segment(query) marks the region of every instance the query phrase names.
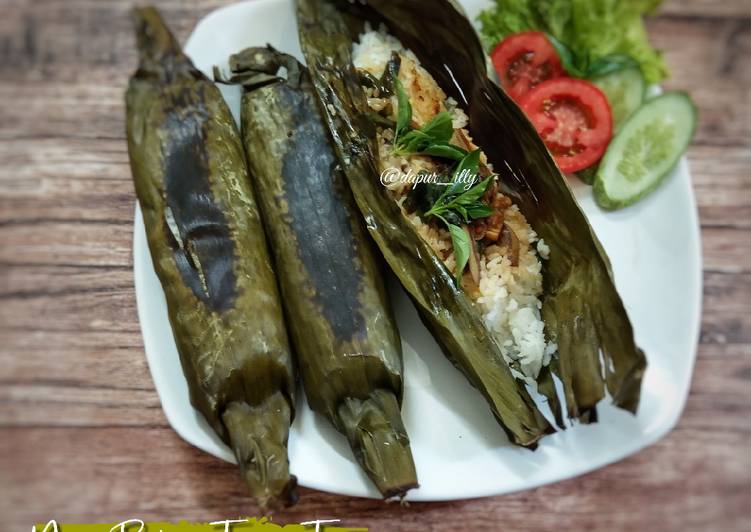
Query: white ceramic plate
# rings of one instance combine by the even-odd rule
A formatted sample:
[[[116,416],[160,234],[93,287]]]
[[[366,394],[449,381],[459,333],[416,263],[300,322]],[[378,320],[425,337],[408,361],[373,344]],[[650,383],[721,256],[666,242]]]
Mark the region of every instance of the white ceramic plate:
[[[655,193],[637,205],[617,213],[605,213],[595,206],[590,187],[572,181],[579,201],[613,262],[616,282],[634,326],[638,344],[647,352],[649,365],[643,385],[641,406],[636,417],[602,403],[599,424],[575,427],[546,438],[535,452],[511,446],[478,392],[445,360],[402,290],[391,279],[392,297],[404,346],[406,389],[402,414],[410,436],[421,488],[409,492],[408,500],[434,501],[497,495],[530,488],[583,474],[621,459],[657,441],[677,423],[687,396],[697,345],[701,300],[701,260],[697,213],[687,161],[683,160],[665,184]],[[164,296],[150,259],[141,213],[136,209],[134,241],[134,269],[138,308],[147,358],[166,416],[176,431],[188,442],[224,460],[235,461],[232,454],[191,406],[169,323]],[[198,67],[210,75],[212,64],[225,66],[229,55],[247,46],[268,44],[301,57],[292,0],[254,0],[219,9],[200,21],[185,48]],[[345,440],[322,418],[308,409],[300,392],[297,417],[291,432],[289,450],[292,471],[303,486],[354,496],[377,497],[377,493],[355,463]],[[472,19],[487,2],[480,0],[462,1]],[[235,114],[239,111],[239,91],[222,88]]]

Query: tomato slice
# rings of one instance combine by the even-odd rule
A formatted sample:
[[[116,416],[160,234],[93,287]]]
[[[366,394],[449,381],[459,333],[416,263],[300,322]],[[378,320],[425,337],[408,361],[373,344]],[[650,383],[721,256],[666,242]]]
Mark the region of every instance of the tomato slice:
[[[597,163],[602,157],[612,137],[613,124],[611,108],[604,93],[594,85],[584,80],[572,78],[559,78],[545,81],[527,93],[519,103],[532,122],[563,172],[570,173],[585,169]]]
[[[518,102],[520,98],[532,88],[549,79],[564,76],[565,72],[555,49],[543,32],[530,31],[510,35],[495,47],[491,54],[492,60],[502,86],[513,99]]]

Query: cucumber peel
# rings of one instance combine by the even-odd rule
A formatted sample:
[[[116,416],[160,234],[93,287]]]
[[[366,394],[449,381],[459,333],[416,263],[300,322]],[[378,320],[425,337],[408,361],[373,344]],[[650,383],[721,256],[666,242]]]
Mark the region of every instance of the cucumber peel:
[[[611,106],[615,133],[617,133],[630,116],[642,106],[647,90],[647,84],[639,67],[635,66],[615,71],[603,76],[591,79],[594,84],[604,92]]]
[[[685,92],[669,92],[648,101],[630,117],[612,141],[600,164],[594,184],[594,195],[597,202],[604,210],[616,210],[635,203],[656,189],[671,172],[690,143],[695,131],[697,122],[697,110],[690,97]]]

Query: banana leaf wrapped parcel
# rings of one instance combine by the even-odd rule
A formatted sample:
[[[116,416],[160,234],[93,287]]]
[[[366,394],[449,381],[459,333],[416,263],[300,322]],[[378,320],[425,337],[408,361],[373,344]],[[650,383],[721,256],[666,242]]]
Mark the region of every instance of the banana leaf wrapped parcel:
[[[499,422],[514,443],[531,447],[552,428],[526,392],[527,384],[546,396],[559,426],[564,426],[564,415],[582,422],[596,422],[596,404],[609,393],[615,405],[635,413],[647,359],[634,342],[633,330],[615,286],[607,257],[547,149],[519,108],[487,76],[485,55],[472,25],[449,0],[367,0],[359,1],[297,0],[300,42],[345,174],[372,237],[448,357],[485,397]],[[557,392],[555,378],[560,380],[562,393]]]
[[[226,104],[215,84],[197,70],[183,52],[155,9],[145,8],[134,11],[140,62],[126,92],[128,149],[135,188],[141,206],[154,267],[164,290],[171,324],[193,405],[201,412],[217,434],[232,448],[253,497],[261,507],[271,509],[295,503],[296,479],[288,472],[287,439],[294,412],[295,385],[292,360],[276,283],[261,222],[249,179],[240,135]]]
[[[323,415],[347,438],[357,460],[384,498],[401,497],[418,484],[409,441],[400,413],[403,390],[401,343],[386,293],[380,263],[362,219],[336,159],[308,72],[295,58],[269,48],[250,48],[230,57],[231,81],[244,84],[241,112],[242,134],[254,187],[257,193],[281,289],[283,305],[308,402],[313,410]]]

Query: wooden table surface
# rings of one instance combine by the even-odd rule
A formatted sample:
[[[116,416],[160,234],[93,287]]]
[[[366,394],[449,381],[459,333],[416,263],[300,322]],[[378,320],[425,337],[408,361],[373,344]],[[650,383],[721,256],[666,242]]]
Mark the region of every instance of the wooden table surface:
[[[128,518],[202,521],[254,514],[235,468],[188,445],[170,428],[162,411],[145,361],[134,296],[131,254],[134,200],[124,135],[123,89],[136,61],[128,12],[131,2],[92,0],[0,0],[0,369],[0,530],[28,530],[31,523],[54,517],[61,522],[115,522]],[[648,24],[654,43],[664,50],[674,75],[666,86],[690,90],[700,109],[700,127],[689,153],[702,224],[705,290],[701,342],[688,406],[677,428],[659,443],[624,461],[576,479],[509,496],[445,503],[421,503],[403,507],[302,489],[300,505],[276,519],[284,523],[334,516],[376,530],[656,530],[751,530],[751,178],[751,0],[673,0]],[[199,17],[227,2],[216,0],[156,1],[180,38],[184,40]]]

